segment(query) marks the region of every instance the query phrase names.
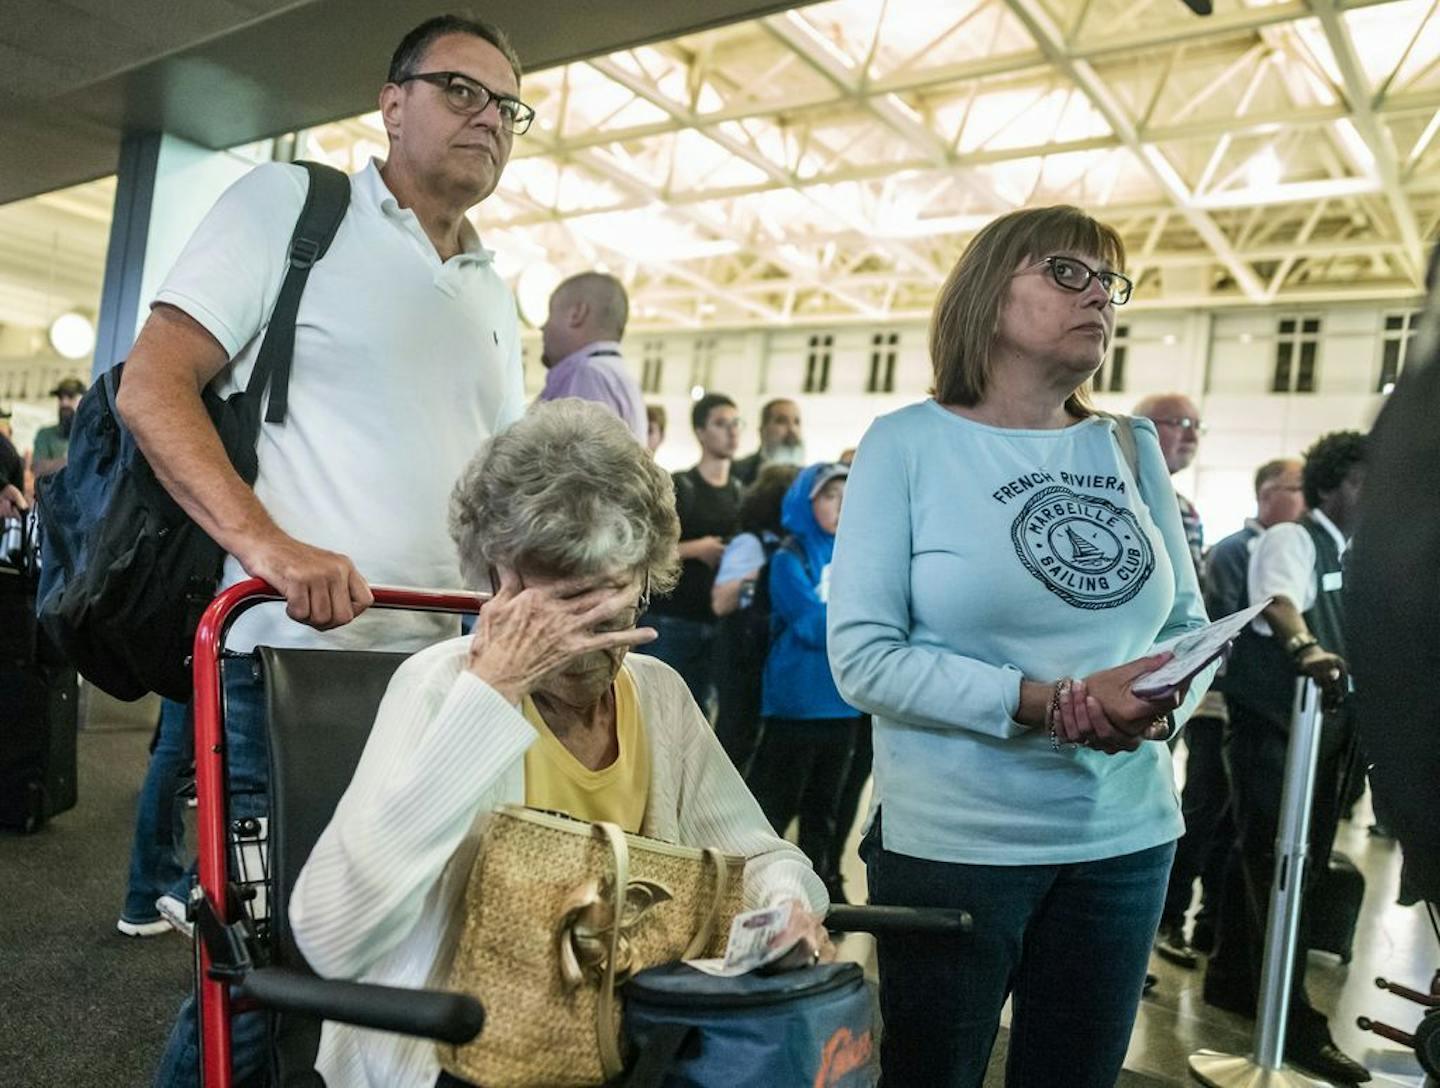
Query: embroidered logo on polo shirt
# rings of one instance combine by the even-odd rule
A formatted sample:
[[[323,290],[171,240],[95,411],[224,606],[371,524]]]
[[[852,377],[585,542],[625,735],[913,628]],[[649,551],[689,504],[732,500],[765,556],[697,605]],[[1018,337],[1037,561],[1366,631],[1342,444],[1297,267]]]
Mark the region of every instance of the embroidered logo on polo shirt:
[[[1132,511],[1095,496],[1079,494],[1058,484],[1039,491],[1030,498],[1013,522],[1011,534],[1016,553],[1026,568],[1050,590],[1071,606],[1088,610],[1114,608],[1131,600],[1150,578],[1155,566],[1154,550]]]

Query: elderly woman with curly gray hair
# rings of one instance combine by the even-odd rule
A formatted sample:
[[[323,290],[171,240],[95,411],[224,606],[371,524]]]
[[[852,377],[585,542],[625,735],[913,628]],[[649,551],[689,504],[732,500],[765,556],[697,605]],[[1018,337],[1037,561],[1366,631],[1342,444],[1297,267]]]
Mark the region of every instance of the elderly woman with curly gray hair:
[[[465,884],[478,852],[484,815],[505,803],[524,803],[690,846],[710,846],[745,856],[745,906],[752,907],[793,900],[814,914],[800,958],[813,957],[826,943],[817,919],[829,901],[802,853],[776,837],[678,675],[657,659],[626,652],[654,638],[654,630],[635,627],[650,594],[667,591],[676,582],[678,526],[671,481],[618,419],[592,403],[564,399],[540,405],[481,449],[453,491],[450,525],[467,581],[494,594],[481,611],[474,636],[442,642],[413,656],[394,674],[354,778],[300,876],[289,907],[294,934],[311,965],[323,976],[422,987],[443,972],[462,918]],[[316,1067],[329,1083],[431,1087],[439,1074],[433,1043],[326,1023]]]

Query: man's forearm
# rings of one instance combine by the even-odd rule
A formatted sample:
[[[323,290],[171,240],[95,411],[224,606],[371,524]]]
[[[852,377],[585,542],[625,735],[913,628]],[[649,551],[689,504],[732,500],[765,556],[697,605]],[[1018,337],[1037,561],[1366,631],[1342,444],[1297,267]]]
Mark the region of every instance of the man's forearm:
[[[1283,644],[1298,636],[1311,634],[1303,615],[1292,601],[1288,597],[1278,596],[1265,609],[1262,615],[1271,628],[1274,637]]]
[[[0,484],[0,519],[15,517],[20,517],[28,507],[20,488],[10,484]]]
[[[682,559],[692,559],[702,557],[708,545],[706,538],[696,538],[691,540],[680,542],[677,549],[678,557]]]
[[[716,616],[723,616],[731,614],[738,609],[741,594],[746,582],[754,583],[754,574],[746,578],[740,578],[721,583],[714,584],[712,588],[712,610]]]
[[[1283,597],[1277,597],[1264,613],[1275,636],[1291,655],[1297,669],[1320,686],[1325,708],[1334,709],[1346,696],[1349,687],[1348,666],[1331,648],[1320,644],[1308,627],[1303,616],[1293,602]]]

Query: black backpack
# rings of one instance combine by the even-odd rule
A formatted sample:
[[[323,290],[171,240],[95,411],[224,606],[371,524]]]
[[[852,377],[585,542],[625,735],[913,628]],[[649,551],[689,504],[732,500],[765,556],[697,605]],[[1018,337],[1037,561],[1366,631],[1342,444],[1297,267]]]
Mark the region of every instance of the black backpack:
[[[177,701],[188,701],[193,690],[189,664],[196,626],[219,582],[225,557],[224,550],[193,522],[163,487],[116,412],[115,401],[123,375],[123,362],[100,376],[80,404],[72,427],[66,468],[42,481],[37,493],[41,525],[41,575],[38,596],[39,623],[85,678],[118,699],[133,700],[152,690]],[[207,387],[201,398],[234,468],[249,486],[256,480],[261,403],[268,385],[270,392],[265,422],[284,422],[298,306],[311,267],[325,254],[347,210],[351,190],[348,176],[328,166],[304,162],[311,184],[289,245],[289,264],[246,390],[223,399]]]
[[[726,635],[734,648],[736,668],[757,676],[761,675],[774,636],[778,634],[783,621],[773,616],[769,577],[771,563],[776,553],[783,550],[797,556],[809,576],[811,567],[802,545],[792,534],[784,538],[760,537],[766,560],[756,575],[754,594],[750,603],[724,618],[727,622]]]

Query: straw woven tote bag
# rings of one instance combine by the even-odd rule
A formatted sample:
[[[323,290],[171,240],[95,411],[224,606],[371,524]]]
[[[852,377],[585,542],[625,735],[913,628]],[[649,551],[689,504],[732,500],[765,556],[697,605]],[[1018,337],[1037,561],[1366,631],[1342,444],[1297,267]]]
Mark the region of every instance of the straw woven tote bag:
[[[744,858],[715,850],[685,847],[626,833],[612,823],[590,823],[510,804],[492,813],[465,894],[466,915],[446,987],[475,995],[485,1007],[486,1023],[479,1037],[465,1046],[439,1045],[440,1065],[450,1075],[490,1088],[582,1088],[601,1084],[623,1072],[617,985],[639,970],[684,958],[723,955],[731,920],[741,910]]]

